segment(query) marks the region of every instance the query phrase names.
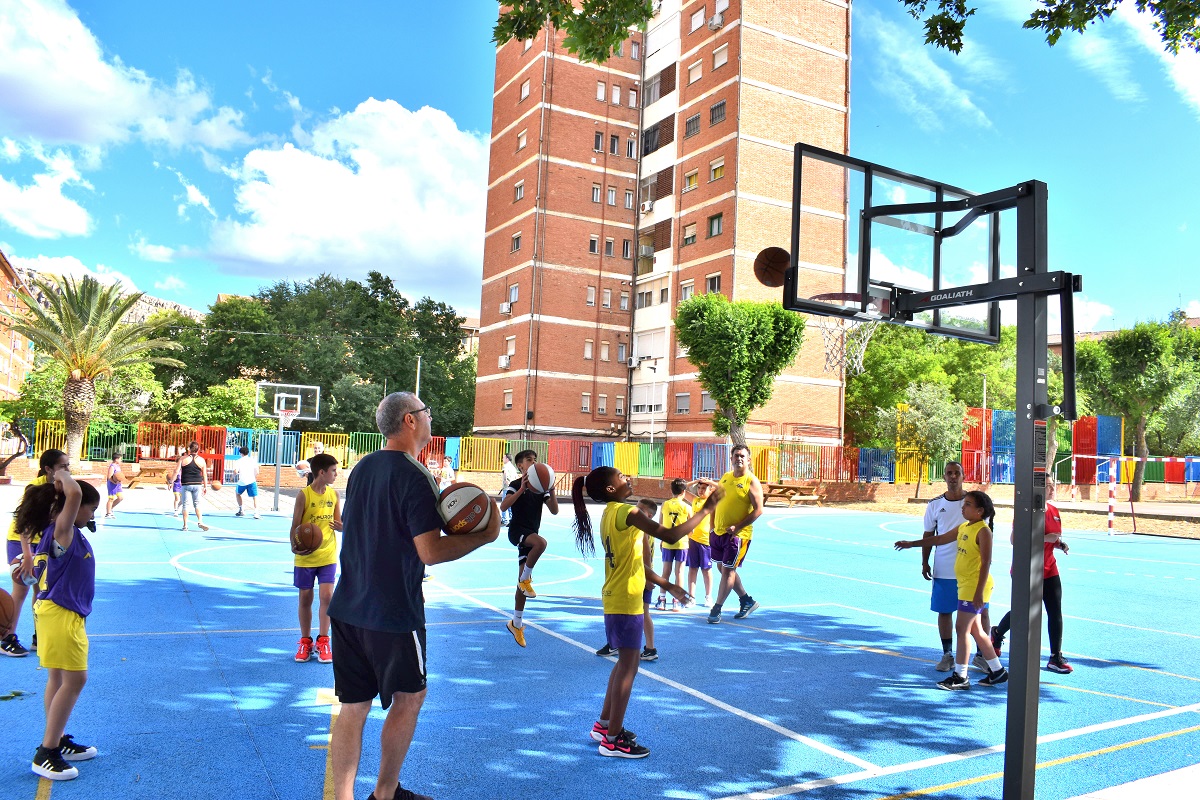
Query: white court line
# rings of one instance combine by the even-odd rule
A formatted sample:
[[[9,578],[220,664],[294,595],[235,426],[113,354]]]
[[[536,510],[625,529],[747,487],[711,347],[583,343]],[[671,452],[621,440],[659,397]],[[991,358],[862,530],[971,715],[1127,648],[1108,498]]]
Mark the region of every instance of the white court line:
[[[837,574],[805,569],[788,565],[783,565],[754,559],[752,563],[767,566],[793,571],[817,575],[873,585],[926,595],[930,594],[928,589],[917,589],[842,575]]]
[[[643,668],[639,668],[639,673],[691,696],[701,701],[746,720],[764,727],[789,739],[806,745],[834,757],[868,770],[876,770],[881,768],[851,754],[840,751],[825,744],[728,704],[685,685]],[[589,654],[594,654],[594,648],[529,620],[525,620],[525,625],[536,629],[554,638],[583,650]],[[506,611],[450,587],[445,587],[449,592],[505,617],[511,616]]]
[[[828,786],[843,785],[867,779],[905,773],[936,766],[964,761],[976,757],[1004,752],[1006,746],[1002,744],[881,768],[869,769],[859,772],[722,798],[722,800],[761,800],[803,793]],[[1187,713],[1200,712],[1200,703],[1192,705],[1111,721],[1038,737],[1037,741],[1039,745],[1063,740]]]

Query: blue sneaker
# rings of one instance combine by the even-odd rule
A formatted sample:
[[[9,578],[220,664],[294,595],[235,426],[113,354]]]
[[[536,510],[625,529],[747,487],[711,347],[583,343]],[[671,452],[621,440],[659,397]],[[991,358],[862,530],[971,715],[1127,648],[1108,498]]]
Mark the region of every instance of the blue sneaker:
[[[743,601],[741,601],[739,610],[734,616],[735,619],[742,619],[748,616],[760,607],[759,603],[753,600],[748,594]]]
[[[717,624],[721,622],[721,610],[719,606],[713,606],[707,618],[707,622],[710,624]]]

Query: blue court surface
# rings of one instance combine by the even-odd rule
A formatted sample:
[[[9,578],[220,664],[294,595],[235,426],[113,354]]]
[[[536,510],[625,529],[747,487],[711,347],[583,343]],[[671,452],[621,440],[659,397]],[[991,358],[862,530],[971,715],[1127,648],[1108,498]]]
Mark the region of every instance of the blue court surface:
[[[968,693],[935,689],[940,646],[917,551],[893,552],[893,540],[920,537],[921,517],[825,509],[770,510],[758,524],[743,573],[746,587],[763,606],[746,620],[733,621],[734,599],[721,625],[706,624],[704,609],[654,613],[659,661],[642,665],[625,723],[653,753],[642,761],[601,758],[587,733],[598,714],[611,663],[593,652],[605,642],[599,594],[603,564],[574,553],[567,504],[543,525],[551,546],[533,575],[539,595],[526,609],[528,649],[518,648],[505,628],[516,579],[515,549],[502,538],[459,562],[435,566],[427,584],[430,690],[402,776],[405,787],[440,798],[890,798],[926,795],[947,798],[1000,797],[1006,689],[974,685]],[[101,751],[74,782],[51,785],[28,772],[42,729],[44,676],[34,657],[0,661],[0,754],[6,798],[328,798],[328,733],[336,709],[330,665],[295,663],[296,609],[284,515],[236,519],[227,511],[208,514],[209,533],[181,532],[176,519],[162,513],[165,492],[140,489],[93,538],[98,560],[97,602],[89,623],[91,676],[67,730]],[[1060,556],[1064,588],[1065,652],[1076,672],[1064,676],[1042,671],[1038,799],[1073,797],[1200,762],[1200,629],[1196,601],[1200,578],[1200,542],[1069,530],[1070,555]],[[382,711],[368,721],[358,797],[365,798],[373,787]],[[1008,606],[1010,547],[1001,534],[995,557],[994,622]],[[26,608],[18,632],[27,643],[33,626]]]

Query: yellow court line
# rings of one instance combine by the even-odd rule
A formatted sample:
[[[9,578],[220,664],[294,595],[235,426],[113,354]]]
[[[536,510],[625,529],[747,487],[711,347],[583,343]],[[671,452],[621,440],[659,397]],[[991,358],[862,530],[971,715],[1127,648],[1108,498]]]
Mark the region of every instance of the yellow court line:
[[[1037,770],[1110,753],[1183,734],[1200,731],[1200,726],[1194,726],[1185,729],[1161,734],[1121,744],[1051,760],[1036,765]],[[1004,778],[1003,771],[978,777],[890,796],[880,800],[898,800],[949,791],[966,786]]]
[[[89,638],[108,638],[160,636],[201,635],[212,634],[264,633],[297,632],[294,626],[285,628],[267,629],[233,629],[211,630],[206,629],[186,631],[145,632],[88,634]],[[426,627],[434,627],[456,625],[493,624],[493,620],[468,620],[470,621],[438,622],[427,623]]]
[[[35,796],[35,800],[49,800],[53,784],[53,781],[45,778],[40,778]]]

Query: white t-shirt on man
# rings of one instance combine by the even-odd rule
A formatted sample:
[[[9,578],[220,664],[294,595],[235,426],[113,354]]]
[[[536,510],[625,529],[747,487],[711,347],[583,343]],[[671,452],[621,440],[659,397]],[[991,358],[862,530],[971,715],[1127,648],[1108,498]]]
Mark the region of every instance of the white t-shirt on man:
[[[242,486],[247,486],[256,482],[259,465],[254,455],[249,455],[239,458],[235,463],[235,467],[237,474],[237,485]]]
[[[961,511],[963,500],[947,500],[944,494],[932,499],[928,504],[924,517],[924,531],[931,531],[938,535],[946,533],[965,521]],[[937,579],[955,579],[955,562],[957,555],[957,542],[953,541],[935,547],[933,563],[933,577]]]

